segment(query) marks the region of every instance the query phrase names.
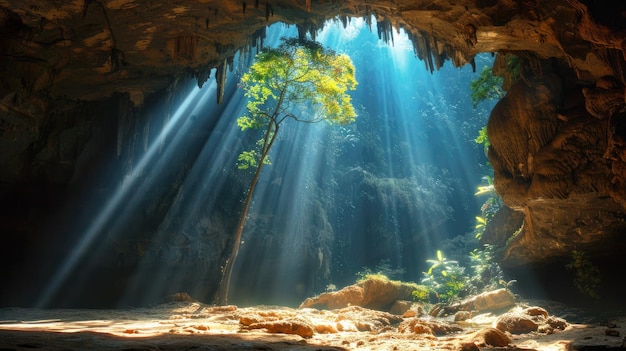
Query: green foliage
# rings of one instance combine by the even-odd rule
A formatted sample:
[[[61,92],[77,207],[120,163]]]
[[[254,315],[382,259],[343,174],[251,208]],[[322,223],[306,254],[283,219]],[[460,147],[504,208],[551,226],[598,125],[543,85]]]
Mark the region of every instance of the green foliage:
[[[510,73],[511,77],[511,81],[515,81],[520,78],[521,68],[521,62],[519,57],[514,55],[513,55],[509,57],[508,58],[506,64],[506,71]]]
[[[503,271],[497,263],[494,257],[495,247],[492,245],[484,245],[482,249],[477,248],[470,252],[470,258],[473,275],[470,280],[470,283],[474,289],[479,291],[484,290],[489,290],[504,287],[508,288],[514,281],[506,282],[503,277]]]
[[[277,48],[267,49],[258,54],[255,62],[241,78],[241,85],[248,100],[246,107],[247,113],[238,118],[237,122],[242,131],[250,129],[268,128],[259,152],[245,151],[246,155],[240,156],[240,168],[247,168],[259,163],[251,161],[254,156],[258,159],[267,153],[278,127],[284,120],[289,118],[300,122],[313,123],[324,121],[343,125],[353,122],[357,116],[347,91],[356,89],[355,69],[349,57],[343,54],[339,55],[316,42],[302,39],[283,39],[283,43]]]
[[[256,61],[242,78],[241,83],[249,100],[247,105],[248,115],[242,117],[239,124],[242,129],[263,127],[267,124],[267,119],[277,118],[276,111],[282,116],[309,122],[315,122],[323,120],[341,124],[345,124],[355,121],[356,114],[351,102],[351,97],[345,92],[356,89],[357,82],[354,77],[355,69],[349,57],[343,54],[339,55],[315,42],[295,39],[283,39],[284,43],[275,49],[267,49],[256,56]],[[296,116],[295,112],[302,106],[307,106],[316,113],[311,116]]]
[[[483,145],[483,150],[486,157],[488,154],[488,150],[490,146],[490,142],[488,137],[487,128],[488,127],[484,126],[479,130],[478,135],[474,140],[478,145]]]
[[[476,223],[474,231],[475,233],[475,238],[480,240],[480,239],[486,228],[487,222],[485,218],[476,215],[475,220],[476,218]]]
[[[600,271],[589,259],[584,251],[573,250],[572,253],[572,261],[566,265],[567,269],[575,270],[574,284],[579,291],[588,296],[595,299],[600,299],[597,290],[600,284]]]
[[[372,269],[363,266],[363,270],[356,273],[357,277],[358,277],[357,281],[365,280],[371,277],[381,277],[399,279],[406,271],[402,268],[392,268],[389,262],[389,259],[383,259]]]
[[[449,301],[458,296],[465,286],[467,279],[464,273],[465,268],[459,265],[457,261],[448,260],[443,254],[441,250],[436,250],[436,259],[432,259],[425,261],[431,265],[427,272],[423,272],[424,277],[420,282],[436,294],[437,298],[443,302]]]
[[[252,149],[253,150],[242,151],[237,158],[237,168],[242,170],[252,168],[257,168],[259,165],[259,161],[261,157],[260,153],[262,152],[263,144],[263,139],[257,141],[256,148]],[[263,157],[263,165],[271,165],[272,163],[270,160],[269,156]]]
[[[478,196],[482,196],[487,195],[487,198],[481,207],[481,216],[476,217],[477,222],[475,228],[475,237],[479,240],[486,228],[488,223],[501,206],[501,200],[495,189],[492,177],[488,176],[484,176],[482,179],[487,183],[477,187],[477,192],[473,195]]]
[[[503,78],[494,76],[490,67],[484,66],[478,78],[470,82],[471,97],[472,104],[475,109],[480,101],[489,100],[496,100],[504,97],[504,92],[501,87],[503,82]]]
[[[419,302],[428,302],[430,297],[430,292],[429,288],[423,285],[417,285],[417,287],[412,293],[413,299]]]

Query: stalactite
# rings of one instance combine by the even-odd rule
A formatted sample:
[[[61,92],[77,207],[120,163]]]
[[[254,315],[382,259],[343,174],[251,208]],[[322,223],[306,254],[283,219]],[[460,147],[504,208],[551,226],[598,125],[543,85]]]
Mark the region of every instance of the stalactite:
[[[311,22],[304,22],[306,23],[299,24],[297,25],[298,37],[301,39],[305,39],[307,34],[309,34],[310,35],[312,40],[316,40],[316,36],[318,29],[317,25]]]
[[[242,11],[244,15],[245,15],[247,4],[245,1],[243,1],[242,6]]]
[[[221,104],[223,98],[225,86],[226,78],[227,62],[226,58],[218,65],[216,73],[217,93],[217,104]]]
[[[369,6],[366,6],[366,13],[364,19],[371,33],[372,30],[372,17],[371,12]],[[357,7],[357,12],[358,14],[359,10]]]
[[[269,20],[269,17],[274,15],[274,12],[273,7],[269,2],[267,3],[266,4],[266,22],[270,21]]]
[[[393,30],[393,27],[391,23],[388,19],[384,19],[381,21],[377,21],[378,38],[382,40],[388,44],[390,40],[393,46],[394,43]]]
[[[206,65],[200,66],[197,70],[194,75],[197,79],[197,83],[199,88],[202,88],[203,84],[210,78],[210,75],[212,67],[208,64]]]
[[[234,67],[234,56],[229,56],[231,57],[226,58],[226,60],[228,68],[229,71],[232,72]]]
[[[348,22],[349,24],[349,17],[347,16],[340,16],[340,20],[342,23],[344,29],[348,28],[347,27]]]
[[[256,53],[257,53],[262,49],[264,45],[264,41],[266,37],[266,27],[262,27],[253,33],[252,38],[252,47],[256,47]]]

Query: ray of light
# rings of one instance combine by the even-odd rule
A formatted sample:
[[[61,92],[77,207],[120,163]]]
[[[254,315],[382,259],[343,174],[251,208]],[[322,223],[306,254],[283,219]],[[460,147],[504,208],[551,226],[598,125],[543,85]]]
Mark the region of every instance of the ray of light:
[[[162,141],[173,137],[172,142],[165,146],[165,152],[174,153],[179,139],[184,137],[184,134],[189,127],[186,117],[196,111],[201,102],[206,98],[206,94],[201,94],[200,89],[192,89],[185,100],[175,111],[171,118],[163,128],[158,136],[141,159],[122,180],[117,190],[103,206],[99,213],[82,235],[72,250],[71,254],[65,260],[42,292],[37,305],[41,307],[47,306],[61,285],[64,284],[81,259],[87,254],[87,250],[102,233],[104,229],[116,220],[115,214],[127,205],[126,202],[138,197],[144,192],[150,190],[144,188],[141,184],[137,184],[140,175],[149,167],[158,161],[163,153],[160,149]]]

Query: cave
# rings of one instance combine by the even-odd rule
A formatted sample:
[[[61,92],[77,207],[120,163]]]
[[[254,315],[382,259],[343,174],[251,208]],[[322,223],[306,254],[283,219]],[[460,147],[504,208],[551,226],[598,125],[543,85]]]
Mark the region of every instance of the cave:
[[[576,334],[568,349],[626,347],[619,334],[619,321],[626,323],[623,299],[626,289],[622,254],[626,248],[626,135],[626,98],[626,6],[591,0],[518,1],[350,1],[328,0],[151,2],[130,0],[50,2],[0,1],[0,250],[0,332],[6,349],[25,347],[80,348],[45,326],[51,320],[72,323],[72,311],[95,309],[114,321],[116,310],[168,305],[168,316],[186,320],[220,313],[243,313],[245,306],[297,306],[311,296],[325,296],[342,287],[354,292],[355,277],[379,272],[403,281],[419,281],[432,263],[451,258],[470,268],[469,257],[454,256],[460,247],[468,252],[488,246],[499,268],[497,282],[527,301],[549,301],[585,310],[571,322],[608,324],[605,335]],[[356,122],[335,128],[285,125],[273,152],[272,164],[263,171],[246,225],[229,298],[235,305],[204,307],[199,317],[189,310],[213,304],[223,278],[252,173],[236,169],[243,150],[256,142],[254,134],[240,132],[236,122],[246,105],[240,80],[258,54],[279,44],[282,37],[316,40],[355,61],[358,86],[352,97],[359,116]],[[213,349],[230,349],[251,343],[253,348],[350,349],[364,345],[355,340],[303,344],[300,339],[272,339],[273,333],[260,337],[232,336],[213,345]],[[469,83],[484,70],[501,81],[501,94],[471,107]],[[135,325],[91,337],[91,348],[142,348],[113,334],[141,334],[144,327]],[[182,340],[180,333],[210,333],[209,322],[174,328],[170,347],[155,334],[146,335],[163,349],[177,349],[208,340]],[[254,318],[266,318],[260,328],[281,330],[261,307]],[[486,128],[487,149],[473,141],[481,126]],[[477,188],[489,190],[489,202],[474,194]],[[451,346],[470,349],[463,336]],[[472,341],[475,348],[506,346]],[[10,330],[17,324],[42,328]],[[53,312],[68,309],[61,318]]]

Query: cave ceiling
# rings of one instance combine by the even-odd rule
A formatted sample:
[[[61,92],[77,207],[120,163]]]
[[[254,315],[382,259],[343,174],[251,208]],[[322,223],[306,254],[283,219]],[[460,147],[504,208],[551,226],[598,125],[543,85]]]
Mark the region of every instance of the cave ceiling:
[[[626,127],[623,123],[626,75],[626,7],[623,2],[564,0],[476,0],[332,1],[328,0],[242,1],[205,0],[191,1],[97,0],[53,1],[0,0],[0,52],[0,111],[3,131],[20,126],[15,119],[24,118],[39,121],[60,107],[60,102],[105,100],[118,93],[127,94],[133,104],[140,106],[147,96],[168,86],[179,77],[195,77],[201,86],[207,79],[216,79],[221,87],[235,53],[252,53],[262,45],[264,29],[269,24],[280,22],[297,25],[300,33],[314,35],[328,20],[345,21],[358,17],[377,22],[381,38],[390,38],[395,29],[403,28],[412,40],[416,54],[432,72],[447,63],[457,66],[472,64],[475,54],[487,52],[523,57],[525,70],[518,82],[509,87],[509,94],[496,108],[490,122],[489,133],[494,138],[490,158],[494,165],[497,189],[508,206],[523,216],[525,223],[521,236],[509,244],[508,259],[512,262],[540,259],[558,251],[566,252],[583,245],[615,239],[624,228],[624,209],[626,205]],[[495,71],[507,78],[506,64],[500,59]],[[5,175],[4,181],[17,181]]]

